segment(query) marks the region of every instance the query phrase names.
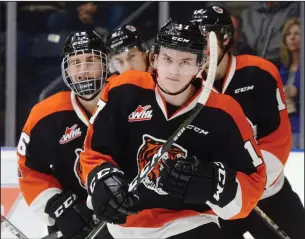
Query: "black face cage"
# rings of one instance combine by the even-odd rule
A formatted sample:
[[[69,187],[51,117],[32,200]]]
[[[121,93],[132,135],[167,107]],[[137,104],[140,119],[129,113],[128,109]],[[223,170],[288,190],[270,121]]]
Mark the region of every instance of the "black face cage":
[[[81,96],[88,96],[93,95],[99,92],[107,78],[108,67],[107,56],[106,54],[98,50],[77,50],[71,53],[66,54],[61,63],[62,76],[65,83],[76,95]],[[79,62],[75,61],[71,62],[75,56],[83,56]],[[91,61],[85,61],[85,54],[90,54],[93,56],[86,56],[86,58],[90,57]],[[101,59],[96,60],[97,57]]]

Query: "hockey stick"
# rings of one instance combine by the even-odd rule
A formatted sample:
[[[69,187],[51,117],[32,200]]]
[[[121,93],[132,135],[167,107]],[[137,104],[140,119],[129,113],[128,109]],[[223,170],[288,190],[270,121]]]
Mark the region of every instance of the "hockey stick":
[[[209,32],[209,47],[210,45],[209,65],[207,79],[205,83],[201,93],[199,97],[198,102],[194,108],[191,115],[182,123],[168,140],[164,144],[152,158],[145,166],[141,171],[129,185],[128,191],[131,192],[135,191],[136,189],[144,180],[157,164],[163,157],[171,147],[180,137],[183,133],[188,125],[192,122],[199,113],[206,103],[212,90],[215,78],[217,68],[218,58],[218,51],[217,38],[215,32]],[[96,237],[106,224],[106,222],[100,222],[97,226],[85,239],[92,239]]]
[[[3,225],[13,234],[18,238],[21,239],[30,239],[27,237],[16,227],[5,217],[2,214],[1,216],[1,225]],[[63,235],[62,234],[61,232],[55,232],[48,235],[40,239],[56,239]]]
[[[278,225],[273,221],[257,206],[254,209],[255,212],[260,216],[267,226],[275,232],[275,234],[277,234],[279,238],[284,239],[291,239],[284,231],[280,229]]]
[[[3,225],[13,234],[18,238],[21,239],[28,239],[28,237],[27,237],[17,228],[7,219],[2,215],[1,216],[1,226]]]

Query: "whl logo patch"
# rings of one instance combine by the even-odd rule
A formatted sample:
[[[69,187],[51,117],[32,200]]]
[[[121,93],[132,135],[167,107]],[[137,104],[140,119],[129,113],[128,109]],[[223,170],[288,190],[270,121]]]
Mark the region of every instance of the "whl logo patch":
[[[153,110],[149,110],[151,107],[151,105],[143,106],[139,105],[135,111],[131,113],[128,117],[128,121],[130,122],[141,121],[150,120],[152,117],[153,116],[152,113]]]
[[[81,136],[81,129],[79,128],[77,128],[77,124],[76,124],[71,127],[66,127],[65,133],[64,134],[59,141],[60,144],[64,144],[69,142]]]

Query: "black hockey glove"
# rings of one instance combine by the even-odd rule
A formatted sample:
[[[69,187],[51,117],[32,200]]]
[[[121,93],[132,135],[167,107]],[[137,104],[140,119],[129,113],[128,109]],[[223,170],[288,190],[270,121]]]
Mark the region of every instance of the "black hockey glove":
[[[69,238],[80,239],[84,238],[94,229],[95,225],[93,221],[93,211],[88,208],[87,207],[85,202],[82,202],[77,199],[75,194],[68,192],[54,195],[47,203],[45,211],[51,218],[55,219],[55,225],[62,233],[64,238]]]
[[[187,158],[179,158],[176,160],[166,160],[166,162],[162,162],[161,167],[159,184],[163,190],[170,194],[172,196],[182,199],[185,203],[196,204],[203,204],[209,201],[213,204],[223,207],[229,203],[235,196],[237,190],[236,173],[234,170],[228,168],[225,163],[221,162],[201,163],[199,161],[196,157],[189,157]]]
[[[95,214],[99,219],[104,220],[111,223],[120,224],[124,224],[128,215],[131,214],[136,214],[138,211],[137,207],[138,205],[138,197],[136,193],[128,193],[128,183],[126,179],[122,170],[110,163],[106,163],[97,167],[91,171],[88,177],[88,193],[91,197],[91,201]]]

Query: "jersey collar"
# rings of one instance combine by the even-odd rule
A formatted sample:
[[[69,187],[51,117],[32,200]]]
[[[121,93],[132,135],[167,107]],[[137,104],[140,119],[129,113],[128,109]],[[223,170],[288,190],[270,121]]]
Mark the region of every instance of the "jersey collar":
[[[166,104],[164,97],[162,95],[160,90],[156,84],[155,91],[156,100],[167,121],[169,121],[190,111],[195,107],[197,103],[201,92],[203,87],[201,86],[194,96],[179,109],[170,117],[168,119],[168,116]],[[215,91],[214,88],[213,91]]]
[[[71,93],[71,102],[74,110],[80,120],[88,127],[89,123],[89,120],[87,116],[82,107],[77,100],[76,97],[75,93],[72,90]]]

